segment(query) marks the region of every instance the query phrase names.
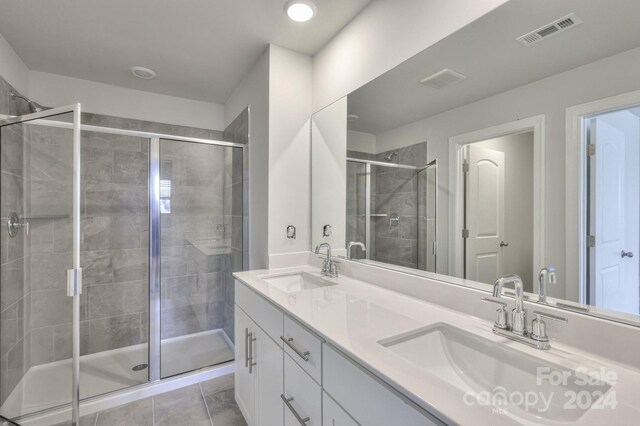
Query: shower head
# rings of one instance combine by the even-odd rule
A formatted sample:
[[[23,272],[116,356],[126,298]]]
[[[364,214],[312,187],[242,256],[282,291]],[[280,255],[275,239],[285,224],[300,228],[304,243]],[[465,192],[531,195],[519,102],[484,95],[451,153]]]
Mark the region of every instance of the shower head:
[[[383,158],[388,162],[391,162],[393,160],[394,156],[398,156],[398,154],[397,152],[393,152],[388,154]]]
[[[45,108],[40,105],[34,101],[32,101],[26,97],[12,91],[10,94],[11,98],[14,100],[17,98],[21,99],[27,102],[30,112],[33,113],[43,111]]]

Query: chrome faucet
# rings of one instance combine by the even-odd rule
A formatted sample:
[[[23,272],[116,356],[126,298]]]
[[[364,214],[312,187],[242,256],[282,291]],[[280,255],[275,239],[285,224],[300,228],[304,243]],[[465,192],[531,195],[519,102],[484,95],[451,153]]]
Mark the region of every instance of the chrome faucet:
[[[482,300],[500,305],[500,308],[496,312],[496,318],[493,329],[495,334],[523,343],[536,348],[546,350],[550,349],[549,339],[546,333],[546,325],[542,318],[546,318],[558,321],[568,322],[566,318],[539,311],[534,311],[535,318],[532,323],[532,333],[528,332],[526,326],[526,311],[524,308],[524,293],[522,279],[517,275],[507,275],[497,279],[493,287],[492,298],[483,297]],[[515,307],[512,311],[512,321],[510,327],[507,317],[506,309],[507,304],[500,300],[503,286],[507,283],[514,282],[515,298]]]
[[[543,303],[547,302],[547,283],[556,284],[556,269],[551,266],[547,266],[540,271],[539,276],[539,293],[538,302]]]
[[[493,291],[493,297],[500,298],[501,296],[503,285],[506,283],[514,283],[515,301],[515,307],[512,312],[512,323],[511,330],[513,333],[521,335],[526,334],[526,312],[524,309],[524,304],[523,300],[524,296],[524,289],[522,279],[517,275],[509,275],[498,278],[494,284]]]
[[[320,254],[320,250],[323,248],[326,248],[326,258],[323,262],[321,272],[322,275],[329,277],[334,278],[338,276],[337,267],[337,262],[332,261],[331,254],[331,247],[329,243],[320,243],[315,249],[315,254]]]
[[[351,251],[353,246],[357,246],[361,248],[362,252],[365,253],[366,251],[365,243],[352,241],[348,243],[347,248],[346,260],[351,260],[352,258]]]

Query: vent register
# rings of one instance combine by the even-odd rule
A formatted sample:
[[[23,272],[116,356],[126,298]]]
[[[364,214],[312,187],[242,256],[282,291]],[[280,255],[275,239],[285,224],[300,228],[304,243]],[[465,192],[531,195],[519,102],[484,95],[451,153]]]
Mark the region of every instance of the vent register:
[[[527,47],[537,43],[547,38],[568,30],[582,23],[582,20],[574,13],[572,13],[540,28],[516,38],[518,42]]]

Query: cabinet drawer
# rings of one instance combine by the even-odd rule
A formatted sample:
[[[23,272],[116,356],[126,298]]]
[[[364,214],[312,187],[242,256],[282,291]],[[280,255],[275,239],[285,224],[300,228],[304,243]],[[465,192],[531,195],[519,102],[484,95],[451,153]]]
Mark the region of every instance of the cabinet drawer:
[[[326,392],[323,392],[323,426],[359,426],[357,422],[346,413]]]
[[[321,383],[322,348],[321,350],[322,341],[316,336],[295,321],[285,315],[284,322],[284,333],[282,337],[285,352],[297,363],[317,382]]]
[[[321,426],[321,388],[288,354],[284,354],[284,389],[283,398],[288,400],[284,407],[285,413],[285,426],[300,426],[300,421],[296,418],[296,414],[302,420],[308,418],[308,421],[303,422],[308,426]]]
[[[411,405],[369,373],[354,364],[328,345],[323,344],[323,389],[346,410],[358,423],[369,426],[386,426],[396,424],[400,421],[403,426],[428,426],[441,424],[435,419]]]
[[[281,348],[283,343],[280,337],[283,333],[283,320],[284,314],[274,306],[263,298],[248,288],[242,283],[236,279],[235,284],[235,303],[242,308],[260,328],[262,328]]]

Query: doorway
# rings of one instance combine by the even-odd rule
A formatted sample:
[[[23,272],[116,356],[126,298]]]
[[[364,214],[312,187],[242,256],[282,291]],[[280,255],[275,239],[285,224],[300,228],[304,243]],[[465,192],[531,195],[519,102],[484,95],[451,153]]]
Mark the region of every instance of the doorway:
[[[586,281],[584,290],[587,304],[597,307],[636,315],[640,314],[640,262],[638,256],[640,252],[640,193],[638,189],[640,181],[640,106],[632,106],[627,108],[595,114],[585,117],[586,132],[584,140],[587,156],[585,209],[587,213]]]
[[[450,138],[449,180],[451,184],[450,209],[452,213],[449,235],[449,267],[452,274],[458,277],[491,284],[500,276],[507,274],[519,274],[523,279],[526,291],[538,292],[537,273],[544,261],[544,116],[535,116]]]

